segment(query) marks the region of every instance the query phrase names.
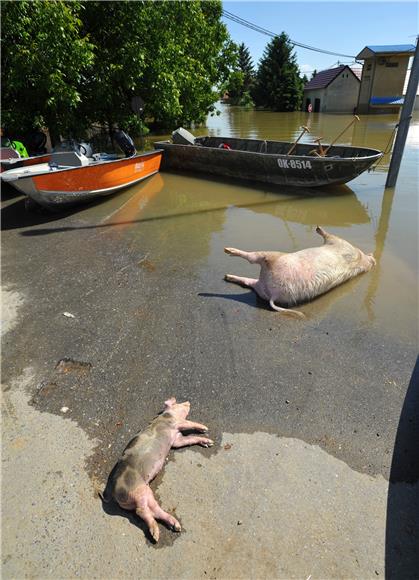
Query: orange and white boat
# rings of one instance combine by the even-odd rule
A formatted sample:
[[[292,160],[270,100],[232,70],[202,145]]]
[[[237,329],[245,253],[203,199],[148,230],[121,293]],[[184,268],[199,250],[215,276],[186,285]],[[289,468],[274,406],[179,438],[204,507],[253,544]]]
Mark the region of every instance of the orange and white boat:
[[[2,172],[1,177],[2,181],[9,183],[37,203],[49,209],[57,209],[67,206],[90,201],[95,198],[112,194],[141,181],[155,174],[159,171],[162,156],[162,149],[143,153],[135,153],[131,156],[126,158],[116,158],[112,155],[98,154],[88,157],[79,152],[71,151],[52,153],[49,162],[12,169]]]

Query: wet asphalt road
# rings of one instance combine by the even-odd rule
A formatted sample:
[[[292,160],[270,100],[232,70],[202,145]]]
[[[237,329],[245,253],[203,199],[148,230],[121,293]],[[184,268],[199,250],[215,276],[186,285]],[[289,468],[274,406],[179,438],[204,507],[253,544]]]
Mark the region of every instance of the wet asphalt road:
[[[127,227],[109,225],[106,215],[119,201],[101,202],[95,207],[58,216],[25,213],[23,200],[9,190],[4,193],[2,217],[3,287],[18,292],[23,298],[16,327],[7,334],[3,344],[3,381],[6,390],[30,366],[37,377],[30,393],[31,403],[38,410],[62,416],[61,407],[69,407],[68,415],[90,436],[101,441],[86,464],[88,475],[103,482],[128,439],[160,410],[162,402],[171,395],[191,401],[191,418],[207,424],[216,440],[224,430],[230,433],[266,432],[315,444],[356,471],[389,479],[392,469],[395,483],[412,480],[417,464],[411,461],[411,435],[417,427],[417,397],[410,397],[403,418],[404,434],[396,451],[395,442],[400,429],[400,417],[415,364],[417,345],[394,336],[378,333],[374,327],[364,326],[332,309],[316,309],[316,302],[306,307],[307,319],[300,321],[272,313],[253,293],[222,281],[226,268],[240,274],[239,264],[220,253],[220,264],[206,263],[207,248],[200,247],[200,220],[211,220],[211,214],[205,214],[179,233],[175,218],[139,222]],[[63,315],[64,311],[74,315],[74,319]],[[209,455],[217,449],[202,452]]]

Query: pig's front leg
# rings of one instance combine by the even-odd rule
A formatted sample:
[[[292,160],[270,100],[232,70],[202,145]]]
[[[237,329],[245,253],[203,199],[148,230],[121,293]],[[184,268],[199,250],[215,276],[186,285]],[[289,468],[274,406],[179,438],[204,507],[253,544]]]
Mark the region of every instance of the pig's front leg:
[[[184,420],[186,421],[177,424],[177,428],[182,431],[185,430],[195,430],[203,432],[207,432],[209,430],[208,429],[205,425],[191,421],[187,420]]]
[[[173,448],[181,448],[187,446],[198,444],[204,447],[210,447],[214,445],[214,443],[211,439],[197,435],[190,435],[184,436],[179,432],[176,438],[172,445]]]
[[[244,277],[235,276],[235,275],[226,274],[224,278],[226,281],[231,282],[250,288],[254,289],[255,285],[259,282],[257,281],[259,280],[250,278]]]

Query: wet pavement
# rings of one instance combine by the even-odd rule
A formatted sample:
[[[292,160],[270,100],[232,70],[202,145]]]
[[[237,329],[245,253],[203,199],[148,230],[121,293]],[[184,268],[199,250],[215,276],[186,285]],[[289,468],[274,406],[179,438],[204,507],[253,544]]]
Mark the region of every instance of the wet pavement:
[[[415,172],[418,142],[414,123],[396,190],[384,190],[385,168],[361,176],[346,186],[316,192],[287,190],[188,175],[162,173],[110,199],[57,216],[25,212],[23,198],[9,190],[2,192],[2,276],[4,326],[2,375],[4,393],[3,470],[3,577],[139,577],[144,577],[215,578],[252,577],[287,578],[364,577],[414,578],[417,570],[418,459],[414,449],[418,434],[418,396],[413,372],[417,354],[417,197]],[[161,409],[163,401],[171,395],[191,401],[191,418],[207,424],[217,444],[211,450],[193,449],[172,452],[167,466],[153,486],[167,511],[175,510],[185,530],[180,536],[164,530],[160,547],[152,547],[141,523],[113,508],[104,509],[96,495],[127,441]],[[250,291],[224,282],[224,274],[254,275],[258,268],[222,253],[225,245],[250,250],[275,249],[292,251],[322,243],[314,230],[318,224],[378,257],[376,269],[299,308],[307,315],[302,322],[273,312]],[[380,117],[377,130],[382,144],[388,135]]]

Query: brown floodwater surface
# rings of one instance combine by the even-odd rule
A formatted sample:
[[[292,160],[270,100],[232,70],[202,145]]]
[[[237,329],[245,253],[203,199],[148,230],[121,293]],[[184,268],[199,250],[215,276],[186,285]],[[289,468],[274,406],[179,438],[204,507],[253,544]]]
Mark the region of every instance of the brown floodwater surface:
[[[211,292],[208,282],[208,271],[214,274],[218,284],[226,272],[255,277],[258,268],[238,259],[231,259],[223,253],[224,246],[233,246],[247,250],[280,250],[288,252],[320,244],[321,240],[314,230],[319,224],[367,252],[373,252],[378,261],[374,270],[335,289],[302,308],[311,321],[320,321],[325,315],[341,319],[350,318],[362,327],[371,324],[380,332],[394,334],[406,341],[417,341],[418,198],[419,115],[416,111],[412,120],[396,188],[384,189],[390,155],[386,155],[374,171],[366,172],[344,186],[308,190],[284,188],[199,175],[162,173],[99,205],[83,210],[99,219],[104,228],[136,239],[146,240],[147,259],[152,260],[173,255],[177,262],[186,261],[194,266],[196,275],[202,279],[202,292]],[[249,110],[219,104],[220,116],[208,117],[207,126],[195,130],[193,134],[292,141],[300,134],[302,124],[310,128],[310,134],[304,135],[302,142],[310,142],[316,137],[322,137],[324,143],[330,143],[354,118],[350,115],[279,113]],[[398,117],[394,115],[371,115],[360,117],[338,141],[342,144],[370,147],[384,151],[392,139]],[[225,283],[225,294],[240,292],[241,288]],[[258,316],[258,310],[253,307],[251,316]]]

